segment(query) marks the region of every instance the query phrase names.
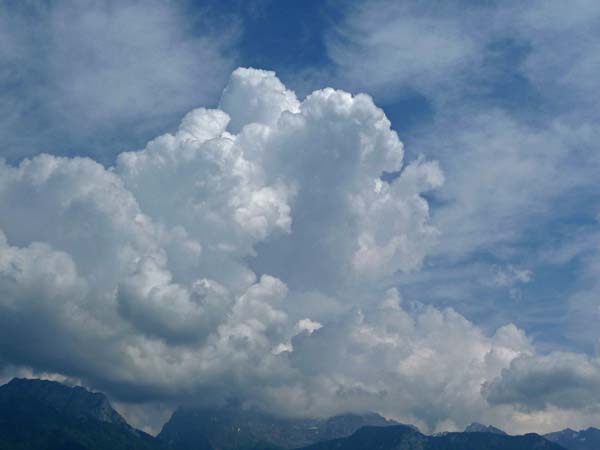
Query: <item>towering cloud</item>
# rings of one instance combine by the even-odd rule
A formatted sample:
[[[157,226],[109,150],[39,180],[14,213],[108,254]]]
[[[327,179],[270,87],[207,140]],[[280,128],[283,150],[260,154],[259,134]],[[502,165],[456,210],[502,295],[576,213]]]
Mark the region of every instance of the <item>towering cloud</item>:
[[[107,391],[120,401],[215,402],[237,399],[282,414],[322,415],[351,410],[375,410],[431,429],[460,426],[484,415],[510,424],[512,411],[500,414],[512,398],[513,376],[535,352],[528,338],[513,325],[504,326],[489,336],[451,309],[442,310],[407,301],[387,285],[394,272],[417,270],[439,236],[429,222],[429,206],[422,193],[442,187],[444,177],[437,163],[419,160],[404,164],[402,145],[386,117],[368,96],[327,89],[316,91],[300,102],[271,72],[240,68],[233,73],[217,110],[196,109],[185,116],[177,132],[154,139],[141,151],[122,153],[109,169],[88,158],[62,158],[43,154],[14,165],[0,164],[0,362],[75,378]],[[383,171],[400,173],[391,183],[381,179]]]

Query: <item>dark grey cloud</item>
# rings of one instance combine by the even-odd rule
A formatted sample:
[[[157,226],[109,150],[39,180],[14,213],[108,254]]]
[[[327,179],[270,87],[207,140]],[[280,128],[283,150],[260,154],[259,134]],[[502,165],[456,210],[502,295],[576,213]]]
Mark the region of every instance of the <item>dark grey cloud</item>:
[[[551,407],[580,410],[588,410],[597,411],[600,407],[600,365],[598,360],[581,354],[565,353],[554,353],[546,356],[524,356],[516,358],[511,362],[510,366],[502,371],[500,376],[483,387],[484,394],[489,402],[493,404],[516,404],[526,410],[541,410]]]

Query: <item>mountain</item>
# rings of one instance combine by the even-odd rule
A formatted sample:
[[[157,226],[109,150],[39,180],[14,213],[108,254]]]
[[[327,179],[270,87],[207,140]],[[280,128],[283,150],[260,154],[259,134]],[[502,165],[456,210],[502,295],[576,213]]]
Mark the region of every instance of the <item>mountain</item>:
[[[508,434],[502,430],[491,425],[487,426],[477,422],[474,422],[465,428],[464,432],[468,433],[479,432],[497,434],[504,435]]]
[[[81,387],[69,387],[53,381],[14,378],[11,382],[0,387],[0,450],[118,450],[122,449],[135,450],[156,450],[160,448],[158,443],[152,436],[131,427],[125,421],[111,406],[104,394],[90,392]]]
[[[565,450],[560,446],[551,442],[536,434],[529,434],[521,436],[511,436],[484,432],[464,433],[446,433],[435,436],[426,436],[408,426],[399,425],[382,428],[364,427],[348,437],[322,442],[306,447],[301,450],[364,450],[368,449],[375,450]]]
[[[230,450],[269,449],[291,449],[306,446],[316,442],[348,436],[360,428],[367,425],[378,427],[384,427],[398,424],[373,413],[364,415],[350,414],[339,415],[328,419],[286,419],[255,411],[231,407],[213,409],[199,409],[181,408],[176,411],[157,437],[160,441],[176,450]]]
[[[569,450],[600,450],[600,429],[590,427],[586,430],[576,431],[568,428],[559,432],[555,432],[544,435],[545,438],[560,445]]]
[[[536,434],[509,436],[492,426],[472,424],[462,433],[448,433],[432,436],[423,435],[415,427],[388,420],[376,414],[345,414],[326,419],[286,419],[255,411],[232,407],[214,409],[180,408],[174,413],[157,438],[131,427],[111,406],[107,398],[102,393],[93,393],[81,387],[70,387],[51,381],[24,379],[15,379],[0,388],[0,450],[291,450],[546,450],[600,450],[600,430],[592,428],[580,431],[565,430],[547,435],[548,440]]]

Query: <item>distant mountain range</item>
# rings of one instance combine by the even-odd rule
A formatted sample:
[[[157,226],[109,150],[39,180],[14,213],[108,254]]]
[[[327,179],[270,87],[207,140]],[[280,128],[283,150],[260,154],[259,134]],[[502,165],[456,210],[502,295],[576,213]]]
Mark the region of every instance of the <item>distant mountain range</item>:
[[[600,429],[590,427],[586,430],[576,431],[568,428],[561,431],[549,433],[542,436],[547,440],[553,442],[569,450],[600,450]],[[479,423],[473,423],[467,427],[464,432],[482,432],[506,435],[504,431],[490,425],[487,426]]]
[[[213,449],[226,450],[265,448],[296,449],[322,441],[348,436],[364,426],[384,427],[399,424],[395,421],[390,421],[377,414],[358,415],[352,414],[339,415],[328,419],[286,419],[259,412],[230,407],[215,409],[178,409],[157,437],[161,441],[176,450],[196,449],[201,450],[209,450]]]
[[[238,407],[210,408],[178,408],[156,438],[133,428],[113,409],[105,395],[91,392],[81,387],[69,387],[53,381],[25,379],[15,379],[0,388],[0,450],[278,450],[551,450],[600,450],[600,430],[591,428],[577,432],[569,429],[543,436],[533,434],[510,436],[494,426],[472,423],[463,432],[443,433],[433,436],[422,434],[415,426],[399,424],[376,414],[344,414],[325,419],[288,419]]]
[[[401,425],[382,428],[372,427],[363,427],[349,437],[317,443],[304,449],[307,450],[452,450],[565,450],[559,445],[551,442],[536,434],[529,434],[521,436],[511,436],[493,433],[481,432],[456,432],[444,433],[434,436],[427,436],[410,427]]]
[[[569,450],[600,450],[600,429],[593,428],[589,428],[585,430],[575,431],[567,428],[567,429],[557,432],[551,433],[544,435],[545,438],[562,446]]]

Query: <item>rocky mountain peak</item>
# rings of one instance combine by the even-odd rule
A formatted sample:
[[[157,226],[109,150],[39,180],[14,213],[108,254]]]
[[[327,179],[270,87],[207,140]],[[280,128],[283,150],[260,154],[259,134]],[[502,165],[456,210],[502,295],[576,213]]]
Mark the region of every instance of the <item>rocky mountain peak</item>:
[[[47,409],[61,415],[75,419],[93,419],[103,422],[119,425],[126,425],[125,421],[112,407],[104,394],[92,392],[80,386],[70,387],[54,381],[37,379],[15,378],[0,388],[0,404],[11,407],[15,413],[26,412],[31,409]]]
[[[486,425],[476,422],[474,422],[465,428],[464,432],[480,432],[498,434],[503,435],[507,435],[504,431],[491,425]]]

